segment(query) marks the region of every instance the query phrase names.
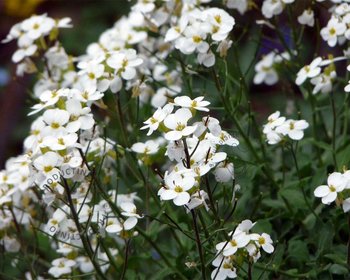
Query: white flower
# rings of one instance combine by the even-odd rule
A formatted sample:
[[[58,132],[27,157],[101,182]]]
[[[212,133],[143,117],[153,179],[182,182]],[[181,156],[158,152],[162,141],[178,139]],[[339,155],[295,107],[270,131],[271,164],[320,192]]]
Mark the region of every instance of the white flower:
[[[62,160],[61,159],[55,152],[48,152],[43,155],[42,155],[35,159],[33,163],[36,169],[42,172],[46,175],[53,174],[55,171],[57,174],[58,170],[56,167],[61,165]]]
[[[137,209],[134,203],[130,202],[122,202],[120,205],[121,210],[122,210],[121,214],[127,217],[131,217],[142,218],[138,213],[137,215]]]
[[[282,136],[283,136],[282,134],[278,133],[274,130],[270,130],[265,133],[267,140],[268,144],[273,145],[277,144],[278,143],[282,140]]]
[[[156,142],[152,140],[149,140],[144,143],[141,142],[135,143],[132,145],[131,150],[137,153],[148,155],[157,153],[159,149],[159,144]]]
[[[135,11],[143,13],[148,13],[152,12],[155,8],[156,7],[154,3],[156,1],[154,0],[139,0],[132,8],[133,11]]]
[[[307,65],[305,66],[297,73],[296,84],[300,86],[300,85],[304,83],[307,78],[313,78],[319,75],[321,71],[321,68],[319,67],[322,61],[322,59],[321,57],[317,57],[312,61],[310,65]]]
[[[287,136],[294,140],[300,140],[303,138],[304,134],[303,130],[305,130],[310,125],[304,120],[297,120],[299,121],[293,120],[288,120],[276,128],[276,132],[280,133],[284,135],[289,135]]]
[[[219,251],[223,250],[222,251],[223,256],[227,257],[232,255],[235,254],[238,249],[241,248],[245,247],[250,241],[250,236],[243,232],[240,232],[240,233],[233,235],[230,241],[226,241],[218,243],[216,246],[216,250]]]
[[[222,162],[220,163],[219,163],[213,172],[217,181],[217,182],[226,183],[232,181],[234,178],[234,167],[232,163],[226,162]]]
[[[78,137],[76,133],[71,133],[67,134],[60,134],[53,136],[45,136],[43,140],[41,146],[48,147],[52,150],[55,151],[64,150],[68,148],[68,147],[77,146],[77,143]]]
[[[316,188],[314,192],[314,196],[322,198],[322,203],[325,204],[329,204],[336,200],[337,196],[337,193],[342,192],[346,186],[347,182],[347,181],[342,174],[338,172],[335,172],[330,175],[329,176],[327,180],[327,185],[322,185]]]
[[[168,102],[168,98],[177,95],[178,92],[174,90],[164,87],[160,87],[162,88],[158,88],[155,95],[153,95],[151,101],[151,105],[156,108],[161,107],[162,107]]]
[[[65,128],[64,126],[68,123],[69,119],[69,114],[67,111],[59,109],[51,109],[44,112],[43,116],[43,120],[47,125],[43,130],[43,134],[46,135],[57,135],[65,132]]]
[[[162,200],[173,200],[174,204],[178,206],[184,205],[188,203],[190,199],[190,195],[187,191],[191,189],[194,185],[195,181],[194,177],[188,176],[183,177],[177,173],[172,173],[165,177],[164,182],[165,180],[165,187],[161,188],[158,193]]]
[[[187,205],[188,210],[187,211],[194,209],[202,205],[204,205],[204,206],[207,212],[209,209],[209,208],[206,202],[209,198],[207,193],[205,191],[201,190],[199,192],[197,191],[191,195],[191,199],[189,203]]]
[[[198,24],[189,26],[185,29],[184,34],[185,37],[180,37],[180,38],[176,40],[175,47],[185,54],[190,54],[194,52],[194,51],[198,51],[200,53],[205,53],[207,52],[209,48],[209,44],[205,41],[207,36],[206,30],[202,27],[202,26],[198,21]]]
[[[235,147],[239,145],[239,141],[235,138],[225,131],[221,130],[219,134],[216,136],[211,133],[207,133],[206,135],[206,139],[208,139],[214,143],[218,145],[227,145],[233,147]]]
[[[251,240],[254,240],[256,245],[259,247],[262,247],[265,252],[271,254],[274,250],[274,248],[272,244],[273,242],[269,234],[264,233],[260,235],[258,234],[250,234]]]
[[[331,71],[330,73],[325,73],[325,72],[318,76],[315,76],[317,77],[311,79],[311,84],[315,85],[314,89],[313,89],[312,93],[315,94],[321,91],[323,93],[329,93],[332,91],[333,85],[333,81],[336,77],[337,75],[335,71]]]
[[[180,108],[174,113],[167,116],[164,120],[164,125],[171,130],[165,134],[165,138],[168,140],[172,140],[173,141],[181,139],[183,136],[187,136],[191,134],[196,130],[196,126],[187,126],[188,119],[189,120],[192,116],[192,114],[190,110],[186,108]]]
[[[188,17],[186,16],[182,16],[179,20],[178,24],[177,25],[170,28],[165,35],[165,42],[167,42],[175,40],[179,38],[187,26],[188,24]]]
[[[29,40],[26,40],[21,43],[17,44],[19,45],[19,49],[15,51],[15,52],[12,57],[12,61],[15,63],[17,63],[23,60],[24,58],[32,56],[37,50],[37,45],[31,43],[33,42]]]
[[[69,91],[68,89],[60,89],[58,90],[45,90],[39,97],[42,102],[45,103],[45,107],[47,106],[51,106],[57,103],[61,97],[66,97]],[[33,109],[35,107],[34,105]]]
[[[298,22],[303,25],[307,25],[311,27],[313,27],[315,22],[314,15],[314,14],[313,10],[309,9],[305,10],[304,11],[298,18]]]
[[[87,61],[82,61],[78,63],[77,67],[80,69],[82,69],[77,73],[80,75],[84,75],[88,76],[89,79],[94,80],[98,79],[99,78],[104,74],[104,70],[105,68],[103,64],[100,64],[103,62],[104,58],[103,56],[98,57],[98,58]]]
[[[350,211],[350,198],[348,198],[344,200],[342,206],[344,213],[346,213]]]
[[[90,257],[83,256],[79,256],[81,257],[77,257],[76,260],[78,264],[80,271],[84,273],[88,273],[93,272],[94,268],[94,267],[92,263],[89,258]]]
[[[155,130],[157,130],[159,126],[163,121],[173,110],[174,106],[171,104],[167,104],[162,108],[158,108],[153,115],[153,116],[146,121],[144,122],[145,126],[141,127],[141,130],[145,129],[149,129],[148,133],[147,134],[148,136],[152,134]]]
[[[91,113],[90,114],[91,109],[88,107],[82,107],[82,106],[81,102],[75,99],[70,99],[66,101],[66,109],[67,111],[70,115],[70,120],[66,127],[67,131],[71,132],[75,132],[79,130],[79,129],[86,130],[91,129],[93,126],[95,122]]]
[[[332,17],[330,21],[328,23],[326,27],[322,28],[320,33],[323,39],[323,40],[327,41],[327,42],[330,47],[334,47],[337,43],[338,36],[343,36],[347,28],[345,24],[339,18],[333,17]]]
[[[237,227],[235,230],[235,234],[237,234],[241,232],[245,232],[247,235],[252,228],[253,228],[256,223],[256,222],[253,223],[252,221],[247,219],[248,220],[243,220]]]
[[[274,68],[275,58],[275,54],[274,52],[270,52],[270,53],[262,57],[262,59],[255,65],[255,69],[256,73],[253,80],[254,84],[260,84],[265,83],[268,85],[272,85],[278,82],[278,75],[275,69]]]
[[[205,98],[202,96],[198,97],[192,100],[190,97],[186,96],[179,96],[174,99],[174,102],[175,104],[184,108],[188,108],[197,110],[201,111],[205,111],[208,112],[209,110],[209,109],[205,107],[207,106],[211,103],[207,101],[202,100]]]
[[[46,35],[52,30],[55,25],[55,21],[51,18],[47,17],[44,13],[44,15],[37,16],[33,16],[25,20],[21,23],[21,26],[22,30],[26,32],[26,37],[27,35],[30,39],[35,40],[44,35]]]
[[[227,55],[228,50],[231,48],[233,42],[231,41],[233,40],[224,40],[220,42],[216,51],[219,52],[220,57],[226,57]]]
[[[211,275],[211,279],[220,280],[224,280],[228,278],[237,278],[236,269],[233,265],[232,260],[228,257],[224,257],[221,253],[220,255],[216,257],[212,263],[216,268],[212,271]]]
[[[276,113],[271,114],[268,118],[268,123],[264,125],[263,132],[264,133],[266,134],[267,133],[279,126],[283,124],[285,122],[286,118],[280,116],[280,112],[278,111],[274,112]]]
[[[59,258],[52,261],[52,265],[54,265],[49,269],[48,273],[57,278],[65,274],[68,274],[72,272],[72,267],[76,265],[76,262],[72,260],[65,258]]]
[[[217,8],[211,8],[204,11],[204,15],[207,16],[206,21],[207,22],[212,26],[210,26],[211,32],[211,36],[214,41],[221,41],[227,38],[228,34],[232,30],[236,20],[225,11],[221,9]]]
[[[208,50],[210,51],[207,53],[198,53],[197,58],[199,64],[203,65],[208,68],[214,66],[215,62],[215,56],[212,51]]]
[[[10,30],[9,33],[6,38],[1,41],[1,43],[7,43],[13,40],[18,38],[22,35],[21,28],[21,23],[16,23],[18,24],[13,25]]]
[[[11,238],[7,236],[4,237],[3,236],[1,241],[0,241],[5,248],[5,251],[8,252],[15,253],[20,251],[21,245],[15,238]]]
[[[278,15],[282,13],[283,9],[283,2],[280,0],[266,0],[263,2],[262,9],[262,14],[267,18],[271,18],[275,15]]]
[[[243,15],[248,9],[248,0],[228,0],[226,4],[227,7],[231,9],[236,9],[240,12],[239,13]]]
[[[109,233],[115,233],[119,234],[123,229],[123,228],[121,224],[117,218],[108,218],[106,224],[106,226],[105,230]]]
[[[143,62],[143,60],[137,56],[136,51],[133,49],[128,49],[120,51],[114,53],[107,59],[107,63],[111,68],[115,69],[116,73],[124,79],[129,80],[133,79],[136,75],[136,71],[135,67],[140,66]]]

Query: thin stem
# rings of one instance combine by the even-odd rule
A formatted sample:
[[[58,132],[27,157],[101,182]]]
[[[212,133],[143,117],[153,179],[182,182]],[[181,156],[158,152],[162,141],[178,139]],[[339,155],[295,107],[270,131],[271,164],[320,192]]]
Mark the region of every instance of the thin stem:
[[[290,148],[295,165],[296,169],[298,178],[299,180],[299,187],[300,187],[302,191],[303,197],[307,206],[311,212],[316,218],[316,219],[320,220],[320,219],[311,206],[307,198],[307,197],[304,186],[301,180],[302,180],[298,164],[296,155],[296,151],[294,151],[292,144]]]
[[[191,164],[190,157],[187,144],[185,137],[183,140],[184,150],[186,158],[186,164],[188,169],[192,168],[191,167]]]
[[[124,261],[122,274],[120,279],[122,280],[125,279],[126,269],[127,271],[128,258],[129,250],[130,240],[129,238],[126,242],[125,240],[125,259]]]
[[[337,120],[336,109],[335,105],[334,96],[332,92],[331,91],[330,95],[332,111],[333,119],[332,136],[332,154],[335,170],[338,170],[338,166],[336,156],[336,132]]]
[[[187,278],[175,267],[172,264],[168,259],[166,255],[161,251],[156,242],[153,241],[142,229],[138,228],[137,229],[137,230],[140,234],[142,236],[145,238],[157,252],[164,261],[168,267],[172,268],[177,274],[180,278],[186,280]]]
[[[349,214],[348,221],[349,235],[348,239],[347,250],[347,263],[350,268],[350,216]]]
[[[205,183],[209,199],[210,207],[213,212],[215,218],[219,223],[220,221],[220,219],[217,212],[214,201],[212,193],[210,189],[209,178],[208,180],[208,176],[206,173],[205,178]]]
[[[68,202],[69,208],[70,206],[71,213],[79,234],[85,250],[96,271],[98,276],[102,279],[106,279],[106,278],[101,269],[98,263],[96,263],[91,245],[87,238],[85,238],[84,231],[81,226],[79,222],[79,218],[76,211],[71,195],[69,187],[66,180],[64,178],[63,180],[64,184],[63,185],[64,188],[67,196]]]
[[[252,280],[252,265],[250,260],[248,260],[248,280]]]
[[[206,278],[205,262],[203,252],[202,245],[200,240],[199,231],[196,218],[196,213],[194,209],[192,209],[191,212],[192,215],[194,228],[195,232],[197,247],[199,253],[201,264],[202,279],[205,280]]]
[[[210,238],[210,235],[206,226],[204,218],[200,211],[197,212],[197,213],[200,221],[203,228],[205,237],[208,241],[211,247],[213,247],[214,246]]]

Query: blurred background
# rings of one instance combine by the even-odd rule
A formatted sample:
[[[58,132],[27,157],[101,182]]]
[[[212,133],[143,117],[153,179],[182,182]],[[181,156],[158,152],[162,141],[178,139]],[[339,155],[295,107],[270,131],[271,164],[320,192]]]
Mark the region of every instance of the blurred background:
[[[115,1],[107,0],[0,0],[0,41],[4,39],[13,25],[34,14],[40,14],[47,13],[49,17],[58,18],[68,17],[72,18],[73,28],[69,29],[61,30],[60,39],[69,55],[80,55],[84,53],[88,44],[97,40],[99,36],[103,31],[112,26],[117,19],[128,11],[130,3],[126,0],[119,0]],[[27,117],[30,105],[28,101],[27,91],[31,89],[32,82],[30,77],[26,76],[18,78],[15,75],[16,67],[11,61],[11,57],[16,49],[16,41],[5,44],[0,44],[0,169],[4,167],[5,162],[7,158],[19,154],[22,150],[22,143],[24,138],[28,133],[32,118]]]

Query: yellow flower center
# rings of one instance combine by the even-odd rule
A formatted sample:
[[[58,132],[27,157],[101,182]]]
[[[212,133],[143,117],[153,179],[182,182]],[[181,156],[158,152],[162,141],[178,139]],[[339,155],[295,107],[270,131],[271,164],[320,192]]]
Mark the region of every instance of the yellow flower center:
[[[228,263],[224,263],[223,266],[224,269],[231,269],[232,267],[232,265]]]
[[[64,139],[62,138],[58,138],[57,142],[58,140],[58,144],[63,145],[65,145]]]
[[[265,243],[265,238],[263,237],[259,237],[258,242],[260,245],[264,245]]]
[[[122,66],[122,68],[125,68],[128,64],[128,60],[127,59],[123,59]]]
[[[212,33],[217,33],[219,31],[219,27],[217,26],[213,26],[212,29]]]
[[[178,131],[182,131],[186,126],[184,124],[178,123],[176,127],[177,132]]]
[[[215,15],[214,18],[216,22],[220,24],[222,21],[221,16],[219,15]]]
[[[195,35],[192,37],[193,41],[193,42],[198,43],[200,43],[202,40],[203,39],[199,36]]]
[[[51,166],[45,166],[44,168],[44,172],[48,173],[49,172],[54,168]]]
[[[95,74],[91,72],[89,74],[88,72],[88,77],[93,80],[94,78],[95,80]]]
[[[60,124],[56,122],[53,122],[51,125],[52,128],[54,129],[58,129],[60,126]]]

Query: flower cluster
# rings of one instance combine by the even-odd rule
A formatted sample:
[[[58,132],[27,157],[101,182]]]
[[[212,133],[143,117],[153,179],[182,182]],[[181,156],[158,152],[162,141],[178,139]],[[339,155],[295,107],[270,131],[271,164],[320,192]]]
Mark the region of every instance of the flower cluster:
[[[328,205],[335,201],[342,206],[344,212],[350,211],[350,191],[349,193],[350,185],[350,171],[346,170],[342,173],[338,172],[334,172],[329,175],[327,181],[327,185],[322,185],[317,187],[314,191],[315,197],[321,198],[323,204]]]
[[[321,58],[317,53],[308,66],[302,60],[305,52],[302,44],[305,26],[315,27],[321,0],[312,1],[300,10],[296,0],[263,0],[261,5],[249,0],[224,0],[219,7],[217,1],[202,0],[164,1],[138,0],[131,5],[130,11],[89,45],[83,55],[76,57],[69,55],[58,40],[59,29],[70,27],[70,18],[56,20],[45,15],[36,15],[15,25],[3,43],[16,39],[18,47],[11,59],[17,64],[17,74],[34,73],[38,76],[32,91],[34,103],[29,114],[34,120],[23,144],[23,153],[8,160],[4,169],[0,171],[0,244],[8,253],[29,252],[34,248],[21,243],[36,233],[48,240],[53,252],[42,275],[60,278],[79,277],[80,273],[99,278],[108,272],[119,273],[118,265],[124,263],[122,278],[133,278],[132,272],[125,277],[128,264],[136,265],[140,255],[128,262],[128,255],[142,250],[135,245],[143,244],[165,268],[157,277],[170,277],[170,273],[182,280],[199,271],[192,270],[182,275],[181,262],[169,266],[168,255],[157,242],[172,230],[177,243],[170,241],[173,256],[180,252],[189,251],[197,245],[198,255],[192,264],[197,268],[200,260],[203,278],[207,272],[206,263],[213,263],[212,279],[237,278],[247,264],[251,267],[260,257],[263,250],[270,255],[274,250],[272,239],[267,233],[250,233],[255,223],[245,220],[227,235],[223,231],[235,215],[236,205],[240,216],[246,214],[237,202],[236,191],[244,184],[244,199],[252,198],[256,205],[249,215],[257,216],[273,201],[270,214],[275,233],[281,233],[277,227],[289,215],[293,215],[292,224],[311,208],[305,196],[311,189],[302,189],[306,207],[301,206],[297,216],[291,211],[283,192],[297,196],[300,190],[293,189],[296,173],[300,182],[309,180],[308,171],[324,166],[326,155],[319,153],[319,166],[299,170],[297,158],[280,169],[278,165],[283,159],[270,166],[261,135],[255,140],[259,125],[250,109],[251,101],[248,92],[252,84],[276,85],[283,74],[286,78],[282,86],[288,93],[288,97],[299,96],[297,106],[305,111],[302,96],[310,102],[316,130],[325,115],[319,111],[327,106],[323,94],[333,93],[344,80],[336,77],[345,71],[335,68],[335,62],[349,60],[350,49],[343,49],[343,56],[334,57],[331,53]],[[348,129],[348,111],[331,103],[328,109],[333,110],[333,131],[329,120],[323,123],[318,146],[303,149],[300,154],[313,160],[315,151],[332,150],[335,167],[339,155],[346,145],[337,135],[339,130],[346,136]],[[287,146],[302,139],[309,124],[306,120],[287,119],[277,111],[268,117],[263,132],[269,145],[281,143]],[[240,15],[260,7],[265,20],[257,20],[263,40],[259,39],[256,53],[261,53],[266,46],[270,50],[256,63],[253,82],[249,74],[254,65],[241,57],[240,47],[249,45],[254,36],[246,35],[252,25],[245,26],[237,38],[232,32]],[[350,38],[350,8],[348,1],[332,0],[328,25],[316,34],[331,46],[341,45]],[[342,205],[344,212],[350,211],[350,171],[330,173],[326,185],[318,186],[313,192],[325,204],[336,203]],[[245,142],[242,149],[238,150],[239,141],[221,127],[233,124]],[[144,115],[154,111],[140,129],[157,138],[145,140],[137,132]],[[290,227],[281,236],[304,235],[298,228]],[[281,22],[276,17],[285,10],[289,13]],[[310,274],[290,271],[291,278]],[[271,272],[277,275],[287,264],[281,262],[279,269]],[[235,60],[234,66],[225,59],[232,54]],[[284,202],[290,213],[282,216]],[[170,206],[174,209],[173,217],[166,213]],[[209,109],[210,104],[217,109],[214,114]],[[28,279],[41,276],[25,274]],[[343,96],[338,96],[330,102],[339,101]],[[350,92],[350,81],[344,91]],[[265,192],[255,200],[253,195]],[[259,144],[263,153],[255,150]],[[212,251],[215,243],[216,248],[215,258]],[[347,95],[344,99],[344,109],[348,100]],[[288,116],[293,114],[288,106]],[[265,27],[271,28],[265,35]],[[318,257],[311,262],[319,263]]]
[[[342,56],[335,58],[323,59],[320,57],[315,58],[309,65],[306,65],[298,71],[297,76],[295,83],[299,86],[303,84],[307,79],[311,79],[310,81],[314,88],[311,94],[317,94],[318,92],[325,93],[330,93],[333,88],[333,82],[337,76],[335,67],[334,62],[339,61],[346,59],[347,58]],[[323,71],[321,70],[324,66]]]
[[[85,274],[95,270],[93,258],[86,256],[86,241],[96,255],[96,261],[105,270],[109,268],[109,257],[116,257],[118,250],[112,249],[108,253],[97,244],[97,235],[109,236],[116,239],[126,239],[136,235],[135,226],[140,218],[135,205],[136,194],[117,194],[115,190],[106,191],[105,196],[93,197],[91,191],[92,185],[102,187],[95,173],[97,166],[102,170],[99,175],[107,183],[113,174],[111,170],[117,156],[115,148],[119,148],[114,141],[104,136],[102,128],[96,123],[92,113],[92,105],[104,106],[101,101],[107,88],[121,87],[121,79],[128,80],[133,78],[136,74],[135,68],[141,64],[142,60],[138,58],[134,49],[129,49],[99,54],[92,58],[88,55],[78,60],[77,71],[71,59],[57,40],[57,28],[68,27],[69,19],[56,21],[44,15],[33,17],[18,24],[12,29],[6,41],[18,38],[19,49],[14,53],[15,58],[21,50],[23,40],[32,44],[33,49],[42,51],[45,62],[41,73],[39,65],[32,68],[40,73],[39,78],[34,87],[34,96],[38,101],[32,108],[30,115],[40,114],[32,123],[29,136],[25,138],[23,146],[24,150],[22,155],[8,160],[5,169],[0,172],[0,196],[1,220],[0,229],[8,233],[1,237],[1,242],[8,252],[20,250],[19,242],[13,237],[10,229],[14,223],[26,227],[33,226],[53,239],[58,246],[57,252],[64,256],[53,261],[49,273],[55,277],[63,276],[76,268]],[[18,67],[17,74],[22,74],[35,62],[30,60],[29,55],[24,61],[27,67]],[[37,220],[37,207],[44,207],[41,220]]]
[[[59,28],[67,28],[71,27],[70,23],[71,19],[69,18],[65,18],[58,20],[53,19],[45,14],[41,15],[35,15],[13,26],[7,36],[2,42],[6,43],[16,39],[18,47],[17,51],[13,55],[11,60],[15,63],[23,62],[17,67],[20,68],[29,69],[31,64],[30,58],[35,56],[39,51],[47,48],[47,43],[45,37],[49,36],[48,40],[51,42],[57,38]]]
[[[264,233],[260,234],[254,233],[249,233],[256,223],[253,223],[249,220],[244,220],[238,225],[236,229],[228,234],[228,240],[218,243],[216,246],[217,253],[212,265],[216,267],[211,274],[211,278],[221,280],[237,278],[237,273],[238,267],[240,267],[247,255],[250,262],[256,262],[261,256],[261,249],[270,255],[274,251],[273,242],[269,234]]]
[[[286,4],[290,4],[294,2],[296,0],[264,0],[262,7],[262,13],[264,16],[265,17],[270,19],[271,18],[282,13],[286,5]]]
[[[218,8],[203,9],[205,10],[195,9],[187,12],[183,12],[182,14],[175,23],[175,25],[168,30],[165,36],[165,41],[168,42],[174,41],[175,48],[180,50],[182,53],[187,54],[198,53],[197,57],[199,64],[202,64],[207,67],[212,67],[215,63],[215,56],[211,49],[211,45],[223,44],[227,44],[225,41],[233,27],[235,23],[235,19],[225,11]],[[223,45],[219,46],[218,51],[223,47]]]
[[[334,47],[337,43],[342,45],[345,41],[350,39],[350,31],[349,27],[350,19],[350,7],[348,3],[343,3],[334,7],[333,12],[329,21],[328,22],[326,27],[322,28],[320,33],[324,41],[326,41],[330,47]]]
[[[260,61],[255,65],[255,70],[256,74],[255,74],[253,82],[256,84],[260,84],[264,83],[268,85],[273,85],[277,83],[279,78],[278,73],[276,68],[281,64],[286,62],[290,60],[290,55],[286,52],[279,54],[275,52],[271,52],[266,55],[264,55]]]
[[[171,171],[166,171],[163,185],[159,191],[158,194],[162,200],[173,200],[174,204],[180,206],[185,205],[190,209],[205,203],[205,199],[207,195],[200,187],[201,177],[206,175],[212,169],[214,169],[214,174],[218,182],[229,182],[234,178],[233,169],[233,164],[228,161],[226,152],[218,152],[218,147],[225,145],[234,147],[239,144],[238,140],[229,135],[226,131],[222,130],[218,120],[209,116],[203,117],[201,121],[190,123],[195,115],[196,111],[202,111],[209,112],[208,108],[209,102],[203,100],[203,97],[198,97],[193,100],[186,96],[180,96],[175,98],[173,103],[169,103],[162,108],[158,108],[151,118],[145,121],[145,125],[140,129],[149,129],[148,135],[151,135],[155,130],[159,130],[165,133],[164,137],[168,142],[166,154],[171,161],[176,161]]]
[[[241,15],[245,14],[252,4],[249,0],[227,0],[226,3],[227,8],[232,9],[236,9]]]
[[[276,144],[282,141],[287,135],[291,139],[296,141],[301,140],[304,136],[304,130],[309,126],[308,122],[304,120],[300,120],[286,119],[285,117],[281,116],[279,111],[274,112],[276,113],[271,114],[268,118],[268,122],[264,125],[263,132],[266,136],[268,143],[272,145]]]
[[[302,25],[306,25],[312,27],[314,26],[315,22],[314,14],[313,10],[309,8],[310,9],[304,10],[304,11],[298,18],[298,22]]]

